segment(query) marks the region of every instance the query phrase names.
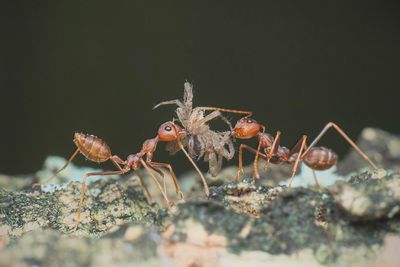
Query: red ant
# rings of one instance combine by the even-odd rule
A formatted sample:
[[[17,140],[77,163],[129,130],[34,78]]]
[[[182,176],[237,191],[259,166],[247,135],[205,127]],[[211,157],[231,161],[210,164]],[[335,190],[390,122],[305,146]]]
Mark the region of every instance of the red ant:
[[[125,161],[118,156],[112,154],[110,149],[106,142],[96,136],[79,133],[75,133],[73,140],[77,148],[62,168],[57,171],[49,178],[44,182],[46,183],[67,167],[73,160],[79,152],[86,158],[91,161],[99,163],[104,162],[109,160],[119,169],[114,171],[94,172],[86,173],[83,178],[79,205],[76,220],[78,226],[80,222],[80,216],[86,190],[86,179],[91,176],[118,175],[134,170],[140,179],[141,184],[144,188],[150,201],[152,199],[149,191],[143,180],[142,176],[138,170],[142,166],[144,167],[149,175],[157,185],[161,192],[168,206],[172,206],[173,202],[169,201],[167,194],[165,181],[163,172],[158,168],[167,168],[173,180],[177,194],[183,199],[183,195],[176,177],[171,166],[167,163],[153,162],[152,160],[153,154],[159,141],[169,141],[174,140],[175,136],[174,133],[177,132],[177,127],[167,123],[160,126],[157,136],[151,139],[144,141],[142,148],[138,153],[129,155]],[[163,188],[152,172],[152,170],[156,171],[162,178],[164,186]],[[146,161],[142,160],[144,156],[146,156]]]
[[[332,122],[328,123],[311,143],[307,148],[307,135],[303,135],[295,145],[290,149],[280,145],[280,140],[281,132],[277,131],[275,137],[265,132],[265,126],[259,123],[250,117],[253,113],[249,112],[249,114],[238,121],[237,122],[231,133],[233,137],[240,139],[248,139],[258,137],[258,147],[255,149],[245,144],[241,144],[239,150],[239,159],[237,175],[238,180],[243,172],[243,164],[242,160],[243,148],[255,154],[253,169],[253,178],[259,178],[258,167],[258,161],[260,157],[266,160],[265,171],[267,170],[269,163],[277,164],[284,163],[293,164],[291,175],[291,179],[288,186],[290,188],[294,177],[297,172],[298,166],[301,161],[313,170],[325,170],[330,168],[336,164],[337,160],[337,154],[330,149],[323,147],[316,147],[317,142],[321,139],[330,128],[335,129],[356,151],[356,152],[370,164],[374,170],[379,169],[368,157],[350,138],[339,126]],[[318,182],[314,174],[317,187],[319,187]],[[225,109],[214,108],[218,110],[224,111]],[[259,151],[264,148],[264,154]]]
[[[374,170],[379,169],[368,157],[348,136],[339,126],[332,122],[329,122],[311,143],[307,148],[307,135],[303,135],[295,145],[290,150],[284,146],[280,146],[280,140],[281,132],[278,130],[275,137],[265,132],[265,127],[249,117],[246,117],[239,120],[232,131],[232,136],[242,139],[257,137],[259,142],[256,150],[245,144],[241,144],[239,150],[239,159],[238,176],[243,173],[242,156],[243,148],[256,154],[254,161],[254,178],[259,178],[258,167],[258,159],[260,156],[266,160],[265,170],[267,170],[269,162],[276,164],[285,163],[294,164],[291,173],[291,179],[288,186],[290,188],[298,168],[299,162],[302,161],[313,170],[325,170],[330,168],[336,164],[337,160],[337,154],[330,149],[323,147],[315,147],[317,143],[330,128],[335,129],[357,152],[361,156],[371,165]],[[262,147],[265,154],[259,153]],[[315,178],[318,187],[320,186]]]

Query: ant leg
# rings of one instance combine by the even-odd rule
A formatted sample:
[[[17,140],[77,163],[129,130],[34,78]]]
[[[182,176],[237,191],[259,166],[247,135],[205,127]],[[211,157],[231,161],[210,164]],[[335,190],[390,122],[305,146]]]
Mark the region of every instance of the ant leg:
[[[115,155],[114,154],[111,158],[110,156],[110,160],[118,169],[119,170],[124,172],[124,173],[129,171],[130,169],[128,166],[127,168],[126,164],[122,159]],[[121,165],[125,165],[125,167],[123,169]]]
[[[276,136],[275,135],[274,141],[271,147],[270,151],[267,155],[267,158],[266,163],[264,167],[264,171],[265,173],[268,169],[270,162],[271,158],[276,154],[279,148],[281,132],[279,131],[277,131]]]
[[[378,168],[368,157],[348,136],[339,126],[332,122],[329,122],[318,135],[304,152],[302,156],[303,157],[308,153],[311,148],[315,146],[318,141],[324,136],[328,129],[333,128],[356,150],[356,151],[359,155],[371,165],[374,170],[377,170]]]
[[[254,154],[258,153],[257,152],[257,150],[247,145],[243,144],[242,143],[243,147],[241,148],[245,149],[250,152]],[[267,160],[267,155],[261,152],[259,154],[259,158],[263,158],[261,159]]]
[[[244,173],[243,168],[243,158],[242,160],[243,154],[243,149],[245,149],[250,152],[254,154],[257,154],[257,150],[245,144],[241,144],[239,148],[239,161],[237,175],[237,179],[239,182],[240,176],[240,175]],[[258,153],[259,157],[265,160],[267,160],[267,156],[264,154],[260,152]]]
[[[110,160],[115,164],[117,165],[115,166],[119,165],[123,165],[124,163],[124,161],[118,156],[116,155],[114,155],[110,157]]]
[[[149,166],[149,162],[147,162],[148,166],[153,170],[156,172],[163,178],[165,177],[165,174],[159,169],[150,165]]]
[[[241,180],[240,179],[241,174],[245,173],[244,172],[243,167],[243,148],[248,145],[243,144],[242,143],[239,147],[238,163],[237,176],[237,181]]]
[[[156,177],[154,175],[151,171],[151,168],[147,165],[143,159],[140,160],[141,163],[145,168],[147,172],[154,181],[158,187],[162,194],[168,206],[171,207],[173,204],[173,202],[172,202],[168,199],[167,192],[163,190],[163,188]]]
[[[289,191],[291,189],[291,185],[293,181],[295,175],[297,171],[299,163],[302,159],[302,155],[304,148],[305,150],[307,137],[308,136],[304,135],[303,136],[298,142],[292,149],[289,157],[294,154],[297,153],[298,153],[294,165],[292,169],[291,176],[288,187]],[[300,144],[300,148],[297,152],[297,150]]]
[[[141,184],[141,185],[144,189],[145,190],[148,202],[148,203],[152,203],[152,197],[149,191],[147,186],[144,181],[143,177],[139,171],[137,170],[135,170],[135,172],[139,178],[139,180]]]
[[[209,190],[208,185],[205,178],[202,173],[193,160],[185,149],[183,145],[182,144],[179,139],[176,141],[179,146],[186,156],[193,166],[200,176],[201,179],[204,187],[205,193],[208,198],[209,195]]]
[[[78,147],[73,153],[68,160],[64,165],[64,166],[57,171],[50,177],[46,179],[46,180],[42,182],[42,184],[46,184],[47,183],[52,179],[55,177],[69,165],[73,160],[79,152],[80,151]],[[32,188],[34,188],[40,184],[38,183],[34,183],[32,186]]]
[[[181,197],[179,198],[184,199],[184,197],[179,185],[177,178],[170,164],[166,163],[155,162],[151,162],[147,164],[151,167],[159,167],[168,169],[171,176],[173,180],[176,191],[176,193]]]
[[[253,179],[258,179],[260,178],[258,170],[258,160],[261,147],[262,143],[261,144],[261,139],[259,138],[257,150],[253,165]],[[262,130],[261,133],[264,134],[265,132],[265,126],[263,125],[261,125]]]
[[[216,107],[196,107],[200,109],[207,110],[220,111],[229,113],[242,114],[247,115],[244,117],[248,117],[252,116],[253,112],[249,111],[245,111],[233,109],[229,109]]]
[[[315,186],[318,191],[321,191],[321,188],[319,183],[317,177],[316,173],[314,169],[312,169],[313,179],[314,177],[315,182]]]
[[[81,211],[83,204],[84,199],[84,195],[87,189],[86,183],[86,179],[90,176],[96,176],[113,175],[122,174],[128,171],[129,170],[117,170],[119,171],[114,171],[98,172],[94,172],[85,174],[82,181],[81,186],[80,199],[79,206],[77,211],[76,222],[76,228],[80,223],[80,219]]]
[[[150,193],[146,185],[142,176],[138,170],[135,170],[135,172],[139,178],[141,185],[144,189],[145,190],[148,202],[150,203],[152,202],[152,198]],[[124,169],[119,165],[125,163],[122,159],[115,155],[110,158],[110,159],[112,162],[117,168],[125,173],[126,172],[130,170],[128,169]],[[162,175],[164,175],[160,170],[156,169],[154,169],[154,170]]]
[[[148,164],[152,161],[148,162],[147,161],[147,166],[153,170],[154,171],[158,173],[161,177],[163,184],[165,194],[167,194],[166,184],[165,179],[165,174],[159,169]]]
[[[115,155],[110,158],[110,159],[112,162],[119,170],[123,170],[123,169],[120,165],[126,164],[125,163],[122,159]],[[154,167],[150,166],[150,167],[162,177],[164,177],[164,173],[160,170]]]

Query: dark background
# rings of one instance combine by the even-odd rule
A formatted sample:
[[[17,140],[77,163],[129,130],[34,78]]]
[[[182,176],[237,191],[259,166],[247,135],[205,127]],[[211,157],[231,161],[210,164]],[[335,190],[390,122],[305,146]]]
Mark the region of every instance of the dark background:
[[[122,157],[139,150],[143,140],[154,136],[159,125],[173,116],[173,107],[152,111],[152,106],[160,101],[182,97],[183,84],[186,79],[194,83],[195,93],[195,104],[253,110],[255,118],[267,125],[269,132],[283,131],[282,143],[291,146],[303,132],[315,136],[328,121],[336,121],[355,139],[366,126],[379,127],[399,134],[400,127],[397,108],[400,94],[399,69],[400,65],[399,8],[395,1],[354,2],[344,1],[264,1],[212,1],[152,2],[114,1],[106,3],[96,1],[62,2],[10,1],[0,3],[1,43],[0,59],[1,121],[0,142],[0,173],[29,173],[38,170],[48,154],[68,156],[75,148],[71,138],[75,130],[95,134],[106,140],[114,152]],[[171,162],[178,173],[191,168],[181,155],[169,157],[161,144],[155,156],[155,160]],[[350,147],[333,132],[322,141],[343,155]],[[80,158],[77,163],[89,164]]]

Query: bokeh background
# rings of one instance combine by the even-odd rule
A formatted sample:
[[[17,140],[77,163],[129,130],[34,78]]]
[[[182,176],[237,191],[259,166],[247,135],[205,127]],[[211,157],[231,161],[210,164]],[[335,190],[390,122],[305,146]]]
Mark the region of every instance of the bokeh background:
[[[95,134],[106,140],[114,152],[123,157],[140,149],[142,141],[154,136],[159,125],[173,116],[174,107],[166,107],[152,112],[152,106],[162,100],[182,98],[184,80],[194,82],[195,104],[252,110],[256,119],[267,125],[269,131],[274,132],[278,129],[283,131],[282,143],[291,146],[303,132],[315,136],[328,121],[336,121],[355,139],[366,126],[379,127],[395,133],[400,133],[398,110],[400,83],[399,73],[400,69],[400,10],[397,1],[306,1],[180,1],[107,1],[3,1],[0,5],[1,48],[0,53],[0,88],[1,94],[0,117],[0,173],[18,174],[34,172],[39,169],[47,155],[62,155],[66,157],[75,149],[71,139],[75,130]],[[170,161],[178,173],[191,168],[182,155],[168,156],[161,143],[154,158],[159,161]],[[332,131],[322,143],[333,148],[343,156],[350,147]],[[78,164],[90,164],[79,158]],[[233,122],[239,117],[229,116]]]

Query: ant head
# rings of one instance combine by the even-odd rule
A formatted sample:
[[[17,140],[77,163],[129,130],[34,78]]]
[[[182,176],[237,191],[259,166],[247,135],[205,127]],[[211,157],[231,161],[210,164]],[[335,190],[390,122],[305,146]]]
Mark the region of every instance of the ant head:
[[[180,127],[172,122],[166,122],[161,125],[158,130],[158,137],[160,141],[164,141],[166,142],[178,140],[179,135],[182,130]]]
[[[248,117],[244,117],[237,122],[233,130],[232,131],[232,135],[237,138],[244,139],[248,139],[253,137],[257,135],[261,130],[261,125],[256,121],[255,120]]]

